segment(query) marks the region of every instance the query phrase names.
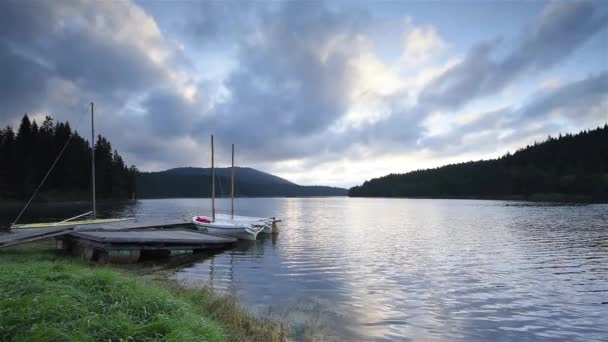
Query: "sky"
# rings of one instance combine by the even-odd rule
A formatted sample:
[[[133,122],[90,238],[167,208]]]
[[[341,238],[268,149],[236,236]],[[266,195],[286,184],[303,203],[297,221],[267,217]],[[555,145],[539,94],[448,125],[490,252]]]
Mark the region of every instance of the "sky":
[[[0,125],[17,126],[24,113],[41,122],[46,114],[70,123],[80,134],[89,137],[89,102],[96,103],[96,131],[108,138],[127,162],[147,172],[183,166],[209,167],[210,134],[215,136],[217,165],[230,165],[230,144],[236,144],[237,164],[269,172],[303,185],[354,186],[374,177],[471,160],[494,158],[558,134],[593,128],[608,123],[608,2],[602,1],[278,1],[66,1],[4,0],[0,2]]]

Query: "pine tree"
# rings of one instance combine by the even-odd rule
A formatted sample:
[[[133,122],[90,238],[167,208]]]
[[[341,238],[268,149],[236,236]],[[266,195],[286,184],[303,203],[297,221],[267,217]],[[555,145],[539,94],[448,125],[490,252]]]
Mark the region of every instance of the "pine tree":
[[[31,121],[26,113],[23,118],[16,134],[11,127],[0,129],[0,198],[13,198],[24,199],[31,195],[34,187],[38,185],[65,145],[67,147],[41,190],[42,199],[47,192],[81,194],[82,198],[87,198],[91,185],[91,148],[88,141],[82,138],[77,132],[73,132],[68,122],[54,122],[50,116],[46,116],[40,127],[35,121]],[[99,134],[95,148],[98,188],[100,197],[109,196],[124,197],[130,195],[134,188],[134,173],[137,168],[128,169],[118,151],[112,149],[110,142]]]

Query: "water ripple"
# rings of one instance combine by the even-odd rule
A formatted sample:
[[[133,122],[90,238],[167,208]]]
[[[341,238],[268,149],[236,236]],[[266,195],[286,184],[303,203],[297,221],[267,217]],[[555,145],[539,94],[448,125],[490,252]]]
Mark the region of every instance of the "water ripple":
[[[496,201],[380,199],[312,198],[308,199],[238,199],[237,211],[244,215],[275,215],[282,218],[281,233],[276,239],[266,239],[251,243],[241,243],[233,249],[204,258],[177,271],[173,277],[192,286],[209,285],[221,291],[234,291],[248,307],[262,314],[289,320],[295,331],[313,330],[324,334],[327,339],[352,340],[524,340],[608,340],[608,205],[565,206]],[[131,208],[137,215],[181,217],[195,212],[205,203],[198,200],[157,200],[138,202],[137,208]],[[227,210],[230,202],[220,200],[218,206]]]

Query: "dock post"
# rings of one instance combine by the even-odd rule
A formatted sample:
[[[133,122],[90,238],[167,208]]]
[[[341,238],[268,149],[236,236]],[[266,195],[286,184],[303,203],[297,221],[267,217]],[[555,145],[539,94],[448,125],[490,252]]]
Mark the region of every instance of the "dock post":
[[[273,220],[272,226],[271,233],[276,235],[277,234],[279,233],[278,225]]]

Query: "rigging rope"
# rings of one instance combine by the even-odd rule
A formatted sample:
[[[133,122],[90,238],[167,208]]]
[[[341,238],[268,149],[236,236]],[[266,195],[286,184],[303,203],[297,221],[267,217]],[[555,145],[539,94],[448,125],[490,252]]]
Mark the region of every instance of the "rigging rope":
[[[36,189],[13,223],[10,225],[12,229],[17,223],[32,201],[56,165],[62,155],[66,149],[69,143],[75,134],[76,133],[71,133],[66,142],[60,151],[58,155],[45,175],[41,182]],[[80,120],[75,127],[75,132],[77,127],[79,127],[81,122],[84,117],[84,114],[80,119]],[[94,147],[94,142],[91,143],[93,149]]]

